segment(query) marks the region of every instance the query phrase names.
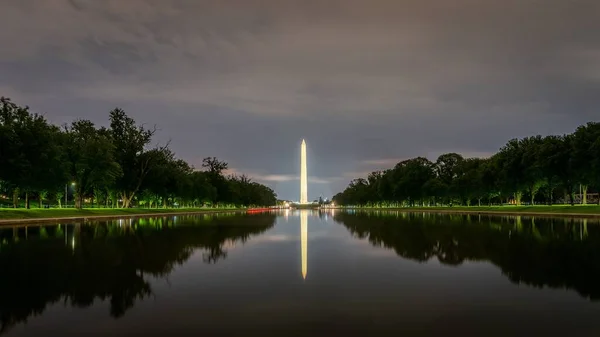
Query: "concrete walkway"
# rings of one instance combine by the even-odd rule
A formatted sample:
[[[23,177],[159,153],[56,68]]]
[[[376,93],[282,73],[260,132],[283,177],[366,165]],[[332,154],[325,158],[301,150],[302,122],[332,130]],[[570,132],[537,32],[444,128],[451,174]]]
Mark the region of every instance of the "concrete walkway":
[[[33,218],[15,219],[0,219],[0,226],[11,225],[27,225],[53,222],[54,223],[69,221],[79,221],[102,220],[110,220],[128,218],[155,217],[169,216],[186,215],[194,215],[207,214],[231,212],[245,212],[245,210],[207,210],[203,211],[177,212],[163,212],[131,214],[109,215],[88,215],[64,217]]]
[[[374,208],[366,209],[354,208],[356,209],[349,208],[355,210],[376,211],[395,211],[407,213],[429,213],[452,214],[488,215],[511,216],[526,216],[549,217],[565,217],[588,218],[600,218],[600,213],[577,213],[545,212],[529,212],[507,211],[494,211],[462,210],[454,210],[450,209],[446,210],[436,209],[422,209],[400,208]]]

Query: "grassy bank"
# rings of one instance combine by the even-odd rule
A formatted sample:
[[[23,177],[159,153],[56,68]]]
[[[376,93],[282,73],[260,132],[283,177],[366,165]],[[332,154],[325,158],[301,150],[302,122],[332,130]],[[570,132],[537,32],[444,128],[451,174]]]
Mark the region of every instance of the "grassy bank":
[[[44,219],[49,218],[53,219],[64,218],[89,217],[100,216],[129,216],[151,214],[163,214],[201,212],[220,212],[224,211],[241,210],[239,209],[215,208],[188,208],[166,209],[146,209],[142,208],[122,209],[104,209],[100,208],[75,210],[73,209],[13,209],[5,208],[0,210],[0,221],[7,220],[36,219]]]
[[[562,215],[574,215],[572,214],[583,215],[600,216],[600,206],[596,205],[577,205],[573,206],[567,205],[557,205],[549,206],[545,205],[527,206],[513,206],[508,205],[504,206],[465,206],[443,207],[416,207],[394,208],[360,207],[350,209],[373,210],[395,210],[410,212],[414,211],[443,212],[485,213],[520,214],[539,214]]]

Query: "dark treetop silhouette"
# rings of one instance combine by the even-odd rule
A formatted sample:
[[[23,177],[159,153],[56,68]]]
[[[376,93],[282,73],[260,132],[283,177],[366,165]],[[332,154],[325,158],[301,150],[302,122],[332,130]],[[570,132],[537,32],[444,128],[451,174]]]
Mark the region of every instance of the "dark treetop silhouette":
[[[420,157],[399,162],[394,168],[370,173],[366,179],[361,178],[353,180],[345,190],[334,197],[334,201],[341,205],[400,206],[418,206],[459,204],[464,205],[499,204],[510,201],[520,206],[526,199],[528,204],[551,204],[557,201],[587,204],[588,188],[593,192],[594,201],[600,204],[598,193],[600,189],[600,123],[591,123],[578,127],[573,134],[558,136],[536,136],[511,140],[495,154],[489,158],[466,158],[456,153],[449,153],[439,156],[435,162]],[[575,199],[581,194],[580,200]]]
[[[367,240],[375,246],[383,246],[396,252],[399,256],[421,262],[436,258],[442,263],[448,265],[459,265],[466,261],[488,261],[499,267],[510,280],[517,284],[523,283],[531,286],[573,289],[582,296],[597,302],[600,298],[600,266],[597,262],[600,258],[600,228],[597,221],[555,218],[557,219],[539,219],[523,217],[495,217],[457,214],[453,215],[406,213],[379,213],[359,212],[355,214],[340,213],[335,215],[334,220],[344,225],[353,235]]]
[[[37,199],[41,208],[46,203],[58,204],[61,208],[66,193],[74,195],[75,207],[81,208],[85,205],[109,207],[140,207],[217,206],[266,206],[275,204],[276,196],[273,190],[266,186],[252,181],[246,176],[224,175],[228,165],[214,157],[208,157],[203,160],[203,171],[197,170],[184,161],[177,158],[167,145],[155,145],[152,140],[156,130],[139,125],[121,109],[116,108],[109,113],[110,126],[98,128],[89,120],[77,120],[60,128],[47,122],[42,115],[31,113],[27,107],[18,106],[7,98],[0,97],[0,185],[0,195],[12,196],[12,207],[20,207],[19,199],[24,198],[24,206],[29,208],[31,199]],[[0,197],[0,207],[9,202]]]

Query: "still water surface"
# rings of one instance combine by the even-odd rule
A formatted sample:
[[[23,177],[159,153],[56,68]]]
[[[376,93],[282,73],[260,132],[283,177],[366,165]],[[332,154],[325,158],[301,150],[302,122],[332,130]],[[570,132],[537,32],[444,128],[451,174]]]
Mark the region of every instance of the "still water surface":
[[[0,227],[0,336],[305,336],[363,335],[371,336],[600,336],[600,225],[596,220],[550,219],[371,212],[358,213],[299,211],[252,215],[228,214],[172,217],[39,226]]]

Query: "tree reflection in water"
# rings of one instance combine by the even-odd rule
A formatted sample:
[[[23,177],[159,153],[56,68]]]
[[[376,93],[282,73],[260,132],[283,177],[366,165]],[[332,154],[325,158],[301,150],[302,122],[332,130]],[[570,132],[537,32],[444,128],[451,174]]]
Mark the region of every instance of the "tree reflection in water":
[[[244,242],[254,235],[260,234],[273,226],[275,222],[275,214],[261,214],[243,217],[230,214],[213,214],[204,216],[184,216],[108,221],[85,224],[17,227],[11,228],[0,228],[0,263],[2,274],[0,278],[0,334],[20,322],[26,322],[30,316],[41,314],[49,304],[62,301],[76,307],[88,307],[97,299],[110,301],[110,314],[116,318],[120,317],[139,300],[152,296],[152,288],[144,276],[165,277],[178,265],[184,264],[196,250],[203,250],[203,260],[208,263],[215,263],[226,257],[225,245],[237,242]]]
[[[386,212],[359,212],[351,214],[341,212],[335,215],[334,220],[344,225],[355,237],[368,240],[372,245],[392,249],[401,257],[421,262],[428,261],[435,256],[442,264],[458,266],[465,261],[488,261],[499,267],[511,282],[530,286],[573,289],[584,297],[596,302],[600,297],[600,228],[597,220],[554,218],[537,218],[516,216],[510,217],[499,217],[476,215]]]

